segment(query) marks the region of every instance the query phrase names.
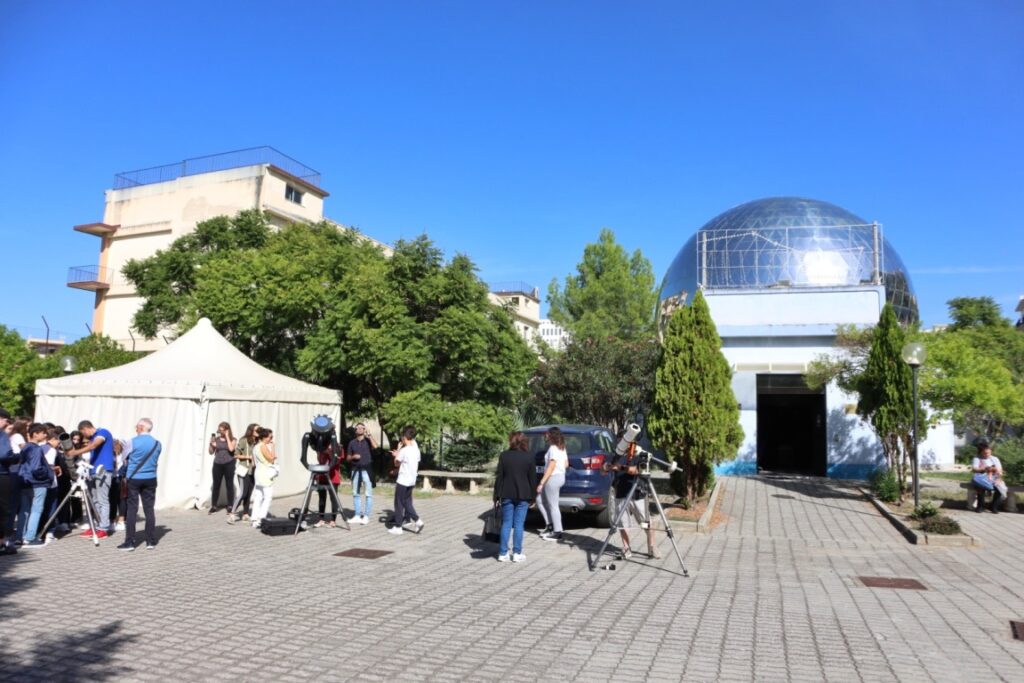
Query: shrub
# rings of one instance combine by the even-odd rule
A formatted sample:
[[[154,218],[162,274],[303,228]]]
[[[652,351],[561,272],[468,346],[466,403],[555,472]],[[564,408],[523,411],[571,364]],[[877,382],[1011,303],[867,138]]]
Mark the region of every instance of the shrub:
[[[999,458],[1004,470],[1004,479],[1008,485],[1024,485],[1024,439],[1018,437],[999,442],[994,446],[993,453]]]
[[[910,515],[911,518],[917,520],[922,521],[926,519],[934,517],[940,513],[938,509],[932,502],[924,502],[917,506]]]
[[[884,502],[892,503],[899,500],[899,485],[897,479],[891,471],[886,469],[879,469],[874,472],[870,479],[870,488],[875,497]]]
[[[947,516],[941,515],[937,515],[928,518],[920,523],[920,528],[923,532],[938,535],[953,535],[963,533],[961,528],[957,521]]]
[[[478,471],[497,457],[501,450],[501,444],[484,440],[457,440],[449,442],[446,438],[443,452],[435,465],[441,469],[451,471]]]

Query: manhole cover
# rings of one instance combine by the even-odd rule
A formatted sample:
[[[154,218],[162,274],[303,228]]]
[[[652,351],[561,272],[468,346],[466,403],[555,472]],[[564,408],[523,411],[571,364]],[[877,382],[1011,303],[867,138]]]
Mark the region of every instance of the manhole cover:
[[[866,587],[879,588],[909,589],[918,590],[928,590],[925,586],[917,580],[904,578],[880,577],[873,577],[859,576],[858,578]]]
[[[353,548],[333,554],[340,557],[350,557],[364,559],[377,559],[381,557],[392,553],[393,551],[359,548]]]
[[[1018,621],[1010,621],[1011,629],[1012,634],[1015,639],[1020,640],[1024,640],[1024,622]]]

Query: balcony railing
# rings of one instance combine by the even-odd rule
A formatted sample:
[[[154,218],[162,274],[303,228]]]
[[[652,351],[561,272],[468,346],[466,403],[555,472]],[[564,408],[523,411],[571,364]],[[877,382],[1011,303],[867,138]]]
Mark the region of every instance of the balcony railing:
[[[106,268],[96,265],[87,265],[85,266],[70,267],[68,271],[67,286],[69,287],[92,291],[102,290],[108,289],[111,285],[113,272],[111,268]]]
[[[321,177],[319,172],[269,146],[262,146],[188,159],[176,163],[115,174],[114,186],[115,190],[169,181],[182,177],[256,165],[270,164],[316,187],[320,187]]]
[[[522,293],[531,296],[536,296],[537,289],[530,284],[520,281],[505,282],[489,283],[489,291],[496,294],[503,293]]]

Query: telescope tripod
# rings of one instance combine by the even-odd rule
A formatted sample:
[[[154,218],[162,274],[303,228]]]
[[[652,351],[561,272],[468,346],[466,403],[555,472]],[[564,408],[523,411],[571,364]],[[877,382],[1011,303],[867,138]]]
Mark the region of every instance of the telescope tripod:
[[[45,532],[50,526],[70,500],[76,492],[80,493],[89,528],[92,532],[92,539],[94,546],[99,547],[99,539],[97,535],[96,517],[99,517],[94,508],[86,484],[86,480],[83,476],[79,476],[72,484],[71,488],[65,496],[54,512],[38,533],[39,538],[45,538]]]
[[[298,534],[306,517],[309,513],[309,507],[313,491],[326,491],[335,505],[341,520],[344,523],[346,530],[351,530],[351,526],[345,515],[344,510],[334,485],[330,483],[329,478],[326,484],[317,483],[316,478],[319,476],[327,476],[326,472],[315,472],[311,471],[308,485],[304,497],[304,502],[296,521],[296,526],[293,535]]]
[[[652,500],[663,523],[675,554],[681,566],[683,577],[689,577],[688,571],[674,539],[674,533],[651,481],[650,470],[645,468],[637,474],[626,498],[626,504],[616,510],[607,535],[598,552],[590,563],[590,571],[594,570],[605,553],[613,536],[624,527],[620,523],[634,501],[634,497],[639,486],[643,494],[642,500],[646,514],[646,523],[641,522],[641,527],[648,532],[654,531],[651,525],[650,504]],[[613,566],[609,563],[605,568]]]

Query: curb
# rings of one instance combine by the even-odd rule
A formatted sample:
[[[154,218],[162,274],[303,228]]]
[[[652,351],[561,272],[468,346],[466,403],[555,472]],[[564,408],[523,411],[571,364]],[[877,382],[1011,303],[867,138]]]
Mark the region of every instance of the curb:
[[[709,499],[707,507],[705,511],[697,522],[696,529],[698,533],[708,533],[711,519],[714,513],[715,508],[720,491],[723,485],[723,480],[716,477],[715,486]]]
[[[908,526],[881,501],[868,491],[860,487],[856,488],[869,500],[911,544],[924,545],[930,545],[938,547],[967,547],[980,545],[979,541],[968,534],[956,535],[947,535],[927,534],[923,532],[913,530]]]

